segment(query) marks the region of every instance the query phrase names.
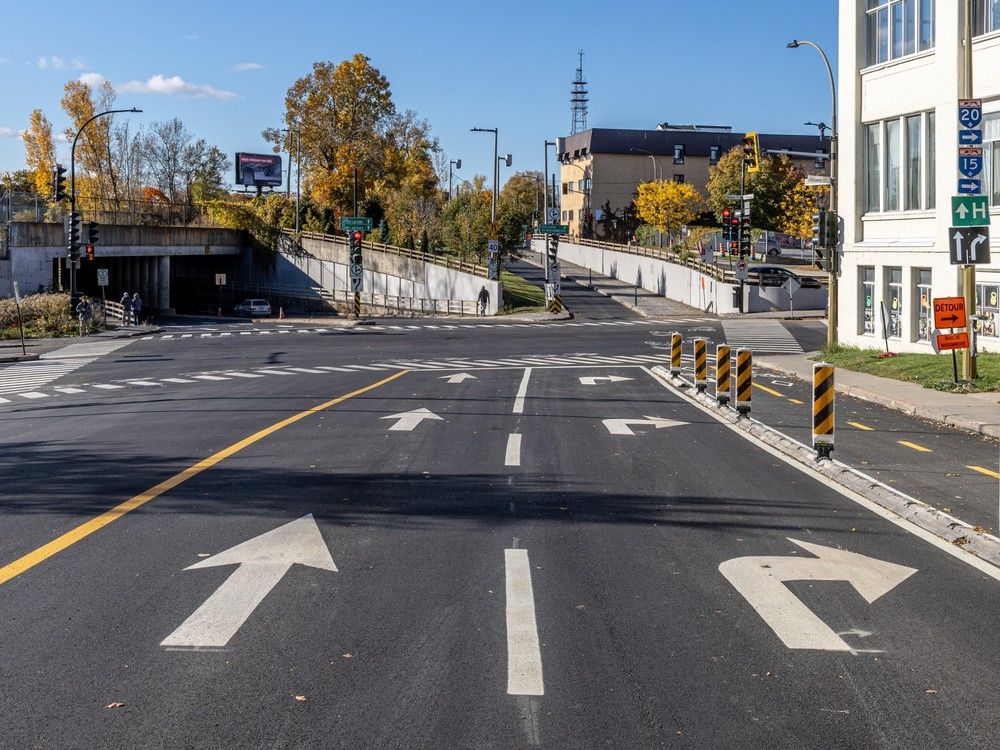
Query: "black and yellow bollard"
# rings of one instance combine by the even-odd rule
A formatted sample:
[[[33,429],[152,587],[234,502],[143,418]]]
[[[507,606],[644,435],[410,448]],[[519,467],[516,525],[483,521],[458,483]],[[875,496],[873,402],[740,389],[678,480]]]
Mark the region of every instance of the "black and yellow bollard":
[[[694,380],[696,389],[698,393],[704,392],[707,387],[707,341],[703,338],[695,338],[693,342],[694,368]]]
[[[564,311],[564,307],[561,299],[561,295],[557,294],[553,296],[553,298],[548,307],[548,311],[552,313],[560,313]]]
[[[819,459],[829,459],[834,446],[835,421],[834,366],[827,363],[816,363],[813,368],[813,412],[812,443]]]
[[[719,404],[724,405],[730,401],[731,384],[731,349],[729,345],[723,344],[717,345],[716,358],[716,397]]]
[[[353,306],[354,318],[359,319],[361,315],[361,296],[360,292],[355,292],[354,295]]]
[[[671,335],[670,364],[670,373],[672,377],[679,377],[681,372],[682,346],[683,338],[680,333],[674,331]]]
[[[736,409],[742,415],[749,415],[751,408],[752,386],[752,349],[737,349],[736,399]]]

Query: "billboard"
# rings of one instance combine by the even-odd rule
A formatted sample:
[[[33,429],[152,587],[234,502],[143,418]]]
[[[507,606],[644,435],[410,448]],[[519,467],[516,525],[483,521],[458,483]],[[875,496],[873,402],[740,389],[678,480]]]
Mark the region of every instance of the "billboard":
[[[277,187],[283,183],[282,162],[281,156],[276,154],[257,154],[238,152],[235,159],[236,175],[236,184],[253,187]]]

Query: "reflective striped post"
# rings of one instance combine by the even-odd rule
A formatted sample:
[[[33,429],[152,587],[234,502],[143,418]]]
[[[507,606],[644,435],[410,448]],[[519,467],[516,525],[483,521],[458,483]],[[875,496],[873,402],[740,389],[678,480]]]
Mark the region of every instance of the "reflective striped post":
[[[835,418],[834,376],[835,367],[829,364],[820,362],[813,366],[813,413],[812,442],[819,458],[829,459],[834,446]]]
[[[736,409],[742,415],[748,415],[751,409],[752,385],[752,349],[737,349],[736,401]]]
[[[683,338],[680,333],[674,331],[671,336],[670,371],[672,377],[678,377],[681,372],[682,344]]]
[[[716,397],[719,404],[724,405],[728,403],[730,399],[731,385],[731,350],[730,346],[723,344],[717,345],[716,360]]]
[[[695,385],[697,392],[701,393],[705,391],[707,387],[707,341],[703,338],[695,338],[693,342],[694,365]]]
[[[356,319],[360,318],[361,314],[361,295],[359,292],[355,292],[354,295],[353,306],[354,318]]]

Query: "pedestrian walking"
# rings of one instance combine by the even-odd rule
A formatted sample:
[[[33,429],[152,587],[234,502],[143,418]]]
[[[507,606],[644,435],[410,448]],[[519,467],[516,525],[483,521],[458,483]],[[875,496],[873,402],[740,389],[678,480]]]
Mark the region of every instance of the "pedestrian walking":
[[[126,291],[125,291],[120,301],[122,307],[121,322],[123,326],[129,325],[132,306],[130,294]]]
[[[131,304],[134,321],[137,326],[141,324],[142,301],[137,292],[132,296]]]
[[[85,336],[89,334],[92,320],[93,313],[92,306],[88,297],[83,295],[76,307],[76,312],[78,316],[80,325],[79,336]]]
[[[487,314],[487,310],[490,298],[489,293],[484,284],[478,295],[479,315],[485,316]]]

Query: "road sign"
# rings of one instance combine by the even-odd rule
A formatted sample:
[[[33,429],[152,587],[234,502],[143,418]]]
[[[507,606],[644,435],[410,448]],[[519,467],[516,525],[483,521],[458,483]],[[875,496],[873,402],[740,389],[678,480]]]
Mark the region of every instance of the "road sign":
[[[982,190],[982,184],[980,179],[975,179],[963,178],[958,180],[957,192],[960,194],[979,194]]]
[[[194,613],[159,645],[168,648],[224,648],[266,596],[281,580],[294,563],[337,573],[337,567],[311,513],[300,518],[189,566],[186,570],[235,565],[239,566]]]
[[[964,297],[957,296],[933,299],[934,324],[935,328],[965,328],[967,324],[965,301]]]
[[[359,231],[367,232],[372,230],[372,219],[369,217],[340,217],[340,229],[343,231]]]
[[[561,235],[568,234],[569,230],[568,225],[558,224],[541,224],[537,230],[539,234],[550,234]]]
[[[215,276],[215,284],[218,286],[222,286],[226,285],[226,273],[216,273]]]
[[[792,296],[800,289],[801,285],[799,281],[795,278],[790,276],[783,285],[787,292]]]
[[[499,241],[491,238],[488,242],[488,250],[491,255],[495,254],[499,252]]]
[[[959,144],[962,146],[968,146],[983,144],[983,133],[981,129],[971,129],[969,130],[959,130]]]
[[[399,413],[382,417],[379,419],[394,419],[398,421],[389,428],[390,431],[411,431],[420,424],[423,420],[432,420],[443,421],[443,418],[437,415],[426,408],[422,407],[407,412]]]
[[[748,277],[748,264],[746,260],[740,258],[735,265],[735,274],[737,279],[744,282]]]
[[[553,207],[548,209],[548,213],[547,217],[550,222],[554,222],[558,221],[559,217],[559,213],[560,213],[558,208]]]
[[[499,267],[495,256],[488,261],[488,280],[498,280]]]
[[[967,228],[953,227],[949,229],[949,241],[951,263],[958,265],[988,264],[990,259],[989,228],[984,226]]]
[[[974,178],[981,174],[983,167],[983,162],[982,149],[975,149],[980,152],[978,155],[960,155],[958,158],[958,168],[960,173],[967,178]],[[963,149],[959,151],[970,151],[973,149]]]
[[[359,277],[363,276],[363,265],[356,263],[350,265],[350,273],[351,277]]]
[[[988,200],[988,196],[982,195],[969,195],[965,196],[952,196],[952,225],[956,227],[981,226],[986,226],[990,224],[990,216]]]
[[[726,194],[725,197],[726,200],[735,201],[751,201],[754,197],[754,193],[748,193],[746,194]]]
[[[959,349],[966,349],[970,347],[969,336],[967,331],[945,334],[941,333],[934,335],[932,342],[935,353]]]
[[[363,291],[363,276],[354,276],[352,275],[350,279],[350,291],[354,293],[359,293]]]
[[[820,186],[829,186],[833,183],[831,177],[824,175],[807,175],[804,180],[804,185],[808,187],[811,186],[815,187]]]
[[[488,238],[496,240],[499,236],[499,226],[498,222],[491,222],[488,232]]]
[[[795,581],[843,581],[849,583],[870,605],[918,571],[911,568],[847,551],[789,538],[790,541],[816,557],[805,557],[801,555],[740,557],[725,561],[718,567],[721,573],[747,601],[787,648],[852,652],[854,648],[816,615],[784,583]]]
[[[97,271],[97,282],[99,286],[104,287],[109,286],[109,269],[103,268],[98,268]]]
[[[969,129],[978,128],[982,121],[982,99],[960,99],[958,102],[958,119],[960,123],[964,128]]]

